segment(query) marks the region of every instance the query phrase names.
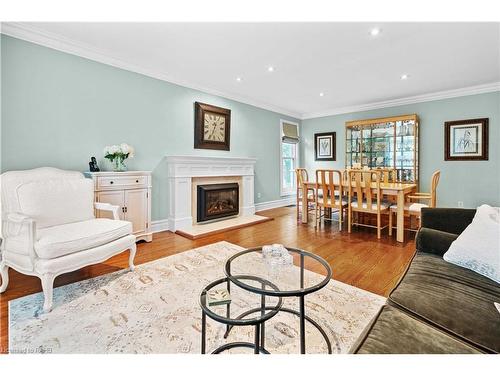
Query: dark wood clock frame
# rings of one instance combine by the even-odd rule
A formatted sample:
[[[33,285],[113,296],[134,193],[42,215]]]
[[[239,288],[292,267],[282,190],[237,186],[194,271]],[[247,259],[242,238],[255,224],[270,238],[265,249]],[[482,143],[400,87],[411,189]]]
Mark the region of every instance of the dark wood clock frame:
[[[231,110],[199,102],[195,102],[195,116],[194,139],[194,148],[201,149],[210,149],[228,151],[230,150],[230,126]],[[225,118],[225,138],[223,142],[215,141],[210,141],[204,140],[204,119],[205,113],[212,113],[224,116]]]

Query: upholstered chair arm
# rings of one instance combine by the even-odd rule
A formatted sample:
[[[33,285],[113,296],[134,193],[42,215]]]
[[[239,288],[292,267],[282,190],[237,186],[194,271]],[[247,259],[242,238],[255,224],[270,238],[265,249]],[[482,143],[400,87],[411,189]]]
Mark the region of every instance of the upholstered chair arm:
[[[9,251],[9,247],[10,239],[15,238],[17,243],[22,243],[31,259],[31,264],[34,265],[36,257],[37,257],[34,249],[34,245],[36,238],[36,224],[35,220],[28,216],[18,213],[6,213],[2,221],[2,233],[4,237],[2,251]]]
[[[119,213],[119,206],[113,205],[112,205],[108,203],[95,202],[95,208],[98,210],[108,211],[112,212],[113,216],[113,219],[118,220],[120,220]]]

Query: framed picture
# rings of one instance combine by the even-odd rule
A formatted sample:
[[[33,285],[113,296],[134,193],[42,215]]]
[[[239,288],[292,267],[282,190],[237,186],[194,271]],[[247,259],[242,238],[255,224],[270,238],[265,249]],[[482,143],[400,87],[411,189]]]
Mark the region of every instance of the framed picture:
[[[462,160],[488,160],[488,118],[474,119],[445,122],[445,161]]]
[[[194,140],[194,148],[205,149],[211,149],[229,151],[230,149],[230,129],[231,111],[228,109],[218,107],[198,102],[195,102],[195,117]]]
[[[318,133],[314,134],[315,150],[315,161],[336,161],[336,132],[329,132],[327,133]]]

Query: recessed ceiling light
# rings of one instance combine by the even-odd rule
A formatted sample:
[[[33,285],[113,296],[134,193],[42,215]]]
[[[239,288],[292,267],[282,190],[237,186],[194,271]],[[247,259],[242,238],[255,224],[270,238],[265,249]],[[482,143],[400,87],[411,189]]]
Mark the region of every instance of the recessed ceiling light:
[[[373,36],[376,36],[380,34],[381,30],[378,28],[374,28],[370,30],[370,34]]]
[[[273,66],[269,66],[267,70],[270,72],[273,72],[274,71],[274,67]]]
[[[402,74],[400,78],[402,79],[400,80],[406,80],[410,77],[409,76],[408,74]]]
[[[323,91],[322,93],[321,91],[319,94],[320,97],[323,97],[324,95]]]
[[[242,80],[242,78],[241,77],[237,77],[236,80],[237,82],[241,82]]]

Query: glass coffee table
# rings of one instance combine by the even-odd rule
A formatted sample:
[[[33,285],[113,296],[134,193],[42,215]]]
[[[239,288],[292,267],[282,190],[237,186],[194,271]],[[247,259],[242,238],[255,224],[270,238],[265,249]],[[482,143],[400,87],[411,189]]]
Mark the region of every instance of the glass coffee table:
[[[273,264],[263,257],[261,246],[242,251],[229,258],[226,262],[224,270],[228,281],[228,289],[231,283],[249,292],[261,295],[264,300],[266,296],[275,297],[295,297],[299,299],[299,309],[295,310],[285,307],[281,304],[277,308],[281,312],[291,313],[299,317],[300,323],[300,354],[306,354],[305,321],[311,323],[321,334],[326,342],[329,354],[332,353],[331,343],[324,329],[315,321],[306,315],[305,308],[305,297],[309,294],[316,292],[326,286],[331,279],[332,271],[328,263],[322,258],[312,253],[298,249],[286,247],[293,257],[293,265]],[[264,320],[261,324],[260,339],[260,348],[264,349],[265,335],[265,323]],[[318,273],[305,272],[305,266],[323,275],[318,277]],[[228,326],[226,337],[232,327]],[[244,318],[246,313],[242,313],[239,318]],[[251,314],[253,310],[249,310],[247,314]]]
[[[231,301],[214,306],[209,304],[208,293],[213,290],[215,291],[221,288],[225,288],[229,291],[231,287],[229,278],[225,277],[214,281],[207,285],[202,291],[200,295],[200,306],[202,310],[201,341],[201,354],[205,354],[206,350],[206,336],[207,324],[206,320],[207,316],[216,321],[226,325],[226,330],[224,338],[227,338],[233,326],[255,326],[254,342],[231,342],[220,346],[211,352],[213,354],[218,354],[234,348],[253,348],[255,354],[270,354],[263,346],[264,339],[261,338],[262,328],[265,322],[276,315],[280,310],[282,306],[282,297],[272,297],[272,300],[266,301],[265,296],[253,293],[241,288],[237,288],[233,286],[233,293],[231,293]],[[256,283],[276,291],[279,290],[274,284],[255,276],[243,276],[233,278],[246,283]],[[245,306],[243,310],[239,306]]]

